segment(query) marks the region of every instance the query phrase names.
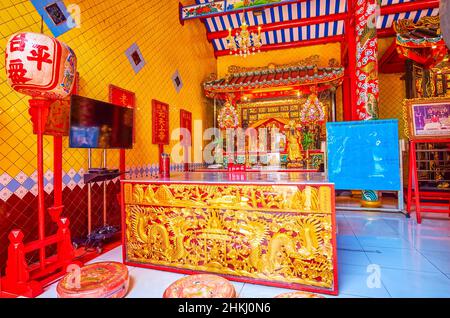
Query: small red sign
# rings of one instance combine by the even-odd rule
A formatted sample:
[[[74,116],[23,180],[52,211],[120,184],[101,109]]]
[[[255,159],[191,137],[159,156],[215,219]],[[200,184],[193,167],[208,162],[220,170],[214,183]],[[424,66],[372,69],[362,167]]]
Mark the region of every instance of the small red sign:
[[[160,145],[169,145],[170,138],[169,129],[169,105],[156,100],[152,100],[152,143]]]
[[[189,132],[190,136],[190,140],[184,140],[182,135],[181,137],[180,135],[180,140],[184,146],[185,144],[189,147],[192,143],[192,113],[182,109],[180,111],[180,127],[183,131],[183,129],[187,129]]]
[[[136,104],[136,100],[135,93],[121,88],[114,85],[109,85],[109,99],[110,103],[120,106],[131,108],[135,109]],[[135,142],[135,130],[136,114],[134,114],[133,119],[134,120],[133,127],[133,142]]]

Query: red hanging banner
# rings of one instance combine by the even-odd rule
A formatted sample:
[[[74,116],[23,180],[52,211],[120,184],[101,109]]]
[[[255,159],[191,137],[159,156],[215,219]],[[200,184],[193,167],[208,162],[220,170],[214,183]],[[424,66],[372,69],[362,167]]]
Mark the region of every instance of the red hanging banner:
[[[152,143],[160,145],[169,145],[170,136],[169,135],[169,105],[156,100],[152,100]]]
[[[181,141],[183,145],[187,145],[190,146],[192,141],[192,113],[182,109],[180,111],[180,127],[182,130],[185,129],[189,132],[190,136],[190,140],[185,140],[182,135],[181,137],[180,135],[180,141]]]
[[[135,106],[135,93],[132,92],[121,88],[114,85],[109,85],[110,98],[110,102],[116,105],[122,106],[130,108],[134,108]]]
[[[121,88],[114,85],[109,85],[109,100],[111,103],[116,105],[135,109],[136,104],[136,100],[135,93]],[[133,144],[135,141],[136,114],[134,114],[133,119],[134,120],[133,125]]]

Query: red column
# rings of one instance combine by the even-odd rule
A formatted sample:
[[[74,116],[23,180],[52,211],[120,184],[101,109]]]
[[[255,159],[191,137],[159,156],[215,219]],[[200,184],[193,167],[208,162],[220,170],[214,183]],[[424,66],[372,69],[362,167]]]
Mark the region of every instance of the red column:
[[[355,8],[354,8],[356,48],[356,107],[354,115],[360,120],[368,120],[378,118],[379,84],[378,86],[378,63],[377,59],[378,53],[378,48],[376,24],[376,16],[378,8],[378,4],[377,0],[354,0]]]
[[[356,38],[355,29],[355,4],[356,0],[348,0],[348,10],[349,14],[347,19],[345,21],[345,43],[343,44],[344,52],[344,57],[347,64],[345,70],[345,76],[343,88],[343,99],[344,103],[343,116],[345,121],[357,120],[356,111],[356,85],[357,81],[356,74],[356,47],[355,36]]]
[[[354,119],[359,120],[369,120],[378,118],[379,87],[378,78],[378,47],[376,23],[377,15],[379,8],[377,0],[353,0],[354,8],[355,41],[356,57],[356,63],[355,67],[356,71],[355,77],[356,81],[356,107],[353,113]],[[378,192],[374,189],[362,190],[362,207],[376,208],[381,206]]]
[[[38,99],[29,99],[29,114],[31,115],[31,119],[33,123],[33,129],[37,136],[37,167],[38,181],[37,179],[38,187],[38,236],[40,241],[45,240],[45,203],[44,194],[45,196],[44,187],[44,163],[43,140],[43,136],[48,115],[50,103],[52,103],[48,100]],[[40,265],[42,269],[45,267],[45,248],[41,246],[39,255]]]
[[[48,210],[49,213],[53,222],[58,223],[63,209],[62,194],[62,147],[63,149],[62,142],[62,136],[58,135],[53,137],[54,141],[54,199],[54,203],[52,208],[51,206]]]

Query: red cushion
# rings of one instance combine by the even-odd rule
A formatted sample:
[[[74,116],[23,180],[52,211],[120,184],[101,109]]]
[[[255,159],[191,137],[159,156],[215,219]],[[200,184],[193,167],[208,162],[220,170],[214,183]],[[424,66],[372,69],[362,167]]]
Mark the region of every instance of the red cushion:
[[[68,273],[57,285],[57,293],[59,298],[121,298],[125,296],[128,290],[129,284],[129,279],[128,268],[121,263],[115,262],[102,262],[100,263],[96,263],[82,267],[78,274],[77,271]],[[79,279],[75,276],[81,274]]]
[[[281,294],[275,297],[276,298],[325,298],[324,296],[317,294],[299,291],[295,291],[297,292],[290,292]]]
[[[236,292],[234,286],[227,280],[219,276],[207,274],[201,274],[199,275],[193,275],[184,277],[171,284],[165,291],[163,297],[166,298],[236,298]]]

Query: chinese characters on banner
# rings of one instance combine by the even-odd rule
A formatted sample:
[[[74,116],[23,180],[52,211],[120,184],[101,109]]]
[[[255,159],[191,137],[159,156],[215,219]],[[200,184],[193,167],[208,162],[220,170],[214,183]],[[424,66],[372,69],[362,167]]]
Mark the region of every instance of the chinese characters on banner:
[[[113,104],[126,107],[135,109],[136,101],[135,93],[121,88],[114,85],[109,85],[109,101]],[[136,115],[134,115],[133,118],[133,144],[135,141],[135,129]]]
[[[116,86],[112,85],[109,86],[110,92],[110,102],[116,105],[122,106],[130,108],[134,108],[135,106],[135,93],[128,91]]]
[[[189,164],[191,155],[188,148],[192,146],[192,113],[182,109],[180,111],[180,126],[182,134],[184,130],[188,130],[189,134],[188,136],[180,136],[180,141],[184,148],[184,170],[187,171],[189,170]]]
[[[32,33],[17,33],[12,36],[7,43],[6,52],[6,71],[8,84],[15,90],[21,93],[37,97],[41,97],[49,99],[62,99],[66,97],[71,93],[75,78],[76,72],[76,57],[73,51],[63,43],[55,39],[42,34]]]
[[[156,100],[152,100],[152,143],[160,145],[168,145],[170,140],[169,131],[169,105]]]
[[[192,137],[192,113],[182,109],[180,111],[180,127],[183,132],[183,129],[187,129],[189,131],[190,135],[190,140],[186,140],[181,136],[180,135],[180,140],[185,146],[189,146],[191,145]]]

